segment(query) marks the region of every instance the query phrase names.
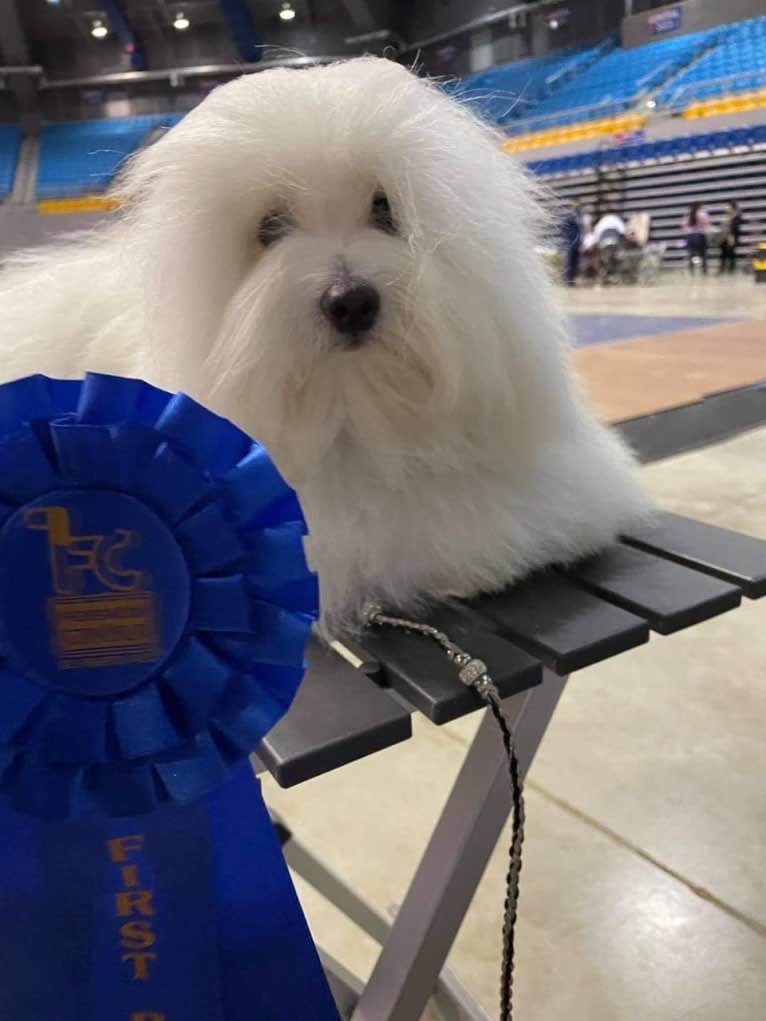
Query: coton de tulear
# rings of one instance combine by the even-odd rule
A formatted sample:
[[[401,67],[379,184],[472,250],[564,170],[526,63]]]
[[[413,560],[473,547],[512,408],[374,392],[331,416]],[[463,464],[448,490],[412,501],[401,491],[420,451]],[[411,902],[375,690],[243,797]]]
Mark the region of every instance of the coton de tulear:
[[[183,389],[263,441],[302,500],[311,531],[309,558],[319,571],[325,624],[331,629],[354,623],[367,599],[405,610],[432,596],[495,590],[546,562],[565,562],[606,545],[647,507],[631,456],[615,435],[595,420],[568,372],[566,325],[535,249],[542,220],[533,187],[488,127],[437,88],[388,60],[364,58],[308,70],[276,69],[240,78],[217,89],[167,135],[135,157],[120,182],[124,209],[107,227],[13,259],[0,274],[0,329],[5,380],[38,371],[76,377],[88,370],[134,375],[173,390]]]

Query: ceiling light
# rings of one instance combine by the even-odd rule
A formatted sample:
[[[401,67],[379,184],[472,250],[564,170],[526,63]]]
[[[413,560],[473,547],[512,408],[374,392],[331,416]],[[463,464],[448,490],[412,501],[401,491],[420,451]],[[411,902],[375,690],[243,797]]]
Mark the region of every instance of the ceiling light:
[[[559,21],[555,18],[551,18],[549,22],[549,26],[551,30],[557,30],[559,26]]]
[[[284,21],[291,21],[296,17],[296,12],[289,2],[282,3],[282,7],[279,13],[279,17]]]
[[[183,31],[190,27],[190,20],[184,13],[179,11],[174,18],[173,25],[176,30]]]
[[[108,34],[108,28],[100,18],[93,21],[91,29],[91,35],[98,40],[105,38]]]

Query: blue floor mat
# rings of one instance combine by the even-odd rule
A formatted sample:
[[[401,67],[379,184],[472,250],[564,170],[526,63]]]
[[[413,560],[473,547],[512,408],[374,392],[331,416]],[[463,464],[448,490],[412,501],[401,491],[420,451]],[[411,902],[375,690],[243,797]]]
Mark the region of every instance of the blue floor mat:
[[[724,318],[672,317],[645,315],[603,315],[580,313],[574,313],[569,316],[571,322],[575,346],[580,347],[640,337],[737,321]]]

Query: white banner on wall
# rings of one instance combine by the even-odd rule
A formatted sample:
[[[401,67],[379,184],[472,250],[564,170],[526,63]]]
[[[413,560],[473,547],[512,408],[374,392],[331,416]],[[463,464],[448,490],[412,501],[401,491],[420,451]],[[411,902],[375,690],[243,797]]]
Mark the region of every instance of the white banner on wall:
[[[683,15],[682,6],[679,4],[672,7],[654,12],[648,16],[647,21],[650,32],[654,35],[675,31],[681,28],[683,19]]]

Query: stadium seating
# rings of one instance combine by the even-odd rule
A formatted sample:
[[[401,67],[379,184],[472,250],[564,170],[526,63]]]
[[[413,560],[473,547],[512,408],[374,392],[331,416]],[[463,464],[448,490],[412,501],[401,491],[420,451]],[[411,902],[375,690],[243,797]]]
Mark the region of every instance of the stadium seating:
[[[668,106],[675,112],[690,108],[690,116],[699,116],[709,113],[721,113],[750,108],[761,101],[761,92],[766,86],[766,15],[729,25],[724,29],[717,45],[684,71],[671,83],[662,90],[657,98],[660,104]]]
[[[21,131],[17,125],[0,125],[0,200],[4,199],[12,191],[16,170],[21,142]]]
[[[747,127],[740,127],[679,137],[647,141],[600,149],[547,159],[527,162],[526,166],[538,175],[546,176],[579,173],[599,167],[616,167],[636,163],[647,163],[678,160],[683,158],[725,150],[766,147],[766,123]]]
[[[520,151],[593,138],[605,135],[627,134],[641,130],[646,123],[647,115],[642,112],[625,114],[576,122],[565,126],[555,127],[520,135],[510,135],[503,147],[508,151]]]
[[[108,186],[126,158],[139,148],[156,128],[173,125],[180,119],[180,115],[167,114],[106,120],[96,120],[47,124],[42,130],[36,189],[38,198],[68,197],[101,191]]]
[[[655,106],[664,107],[687,118],[766,107],[766,15],[703,31],[676,36],[627,50],[615,45],[613,39],[599,47],[574,48],[500,67],[469,77],[451,88],[456,95],[473,103],[483,115],[502,127],[514,142],[511,148],[520,150],[635,129],[644,114],[637,104],[651,97]]]
[[[544,127],[561,126],[592,117],[602,117],[628,111],[639,97],[657,88],[714,43],[721,34],[718,28],[671,38],[630,49],[616,48],[595,63],[560,91],[540,102],[534,110],[534,117],[523,124],[523,131],[538,130]]]
[[[611,39],[594,46],[577,47],[555,50],[541,57],[525,59],[474,74],[462,80],[445,84],[445,90],[466,101],[482,116],[496,124],[504,124],[520,117],[524,117],[544,99],[561,88],[614,47],[615,41]]]
[[[478,112],[503,128],[514,141],[512,148],[521,149],[634,130],[642,126],[646,114],[632,109],[639,98],[653,93],[682,69],[716,44],[724,30],[716,28],[669,39],[626,50],[610,39],[598,46],[560,50],[541,58],[532,58],[482,72],[447,86],[448,91],[471,103]]]

